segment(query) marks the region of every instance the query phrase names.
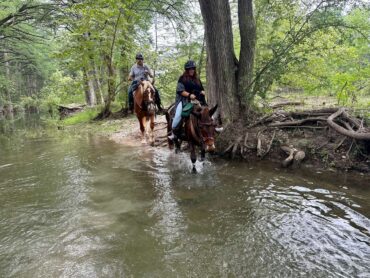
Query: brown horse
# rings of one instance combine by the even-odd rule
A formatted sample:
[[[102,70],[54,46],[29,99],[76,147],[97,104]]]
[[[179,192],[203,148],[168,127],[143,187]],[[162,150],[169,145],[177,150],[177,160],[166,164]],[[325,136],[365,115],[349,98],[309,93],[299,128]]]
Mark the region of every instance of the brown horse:
[[[140,82],[139,86],[137,88],[134,92],[134,110],[137,117],[139,121],[141,133],[142,133],[142,138],[141,142],[146,144],[146,134],[149,138],[150,145],[154,145],[155,138],[154,135],[154,128],[155,110],[156,112],[155,105],[155,92],[154,88],[150,82],[145,80]],[[147,123],[148,119],[150,123],[150,132],[149,135],[146,129]]]
[[[215,129],[217,125],[212,116],[218,108],[216,104],[211,110],[206,106],[194,105],[193,111],[191,113],[189,117],[182,119],[179,125],[184,126],[184,130],[177,135],[174,141],[168,140],[169,146],[172,149],[174,143],[176,148],[176,153],[180,151],[182,141],[187,141],[189,145],[190,151],[190,155],[193,166],[192,171],[196,173],[196,169],[195,165],[197,157],[196,156],[196,146],[199,146],[201,150],[201,161],[203,161],[205,157],[205,152],[214,152],[216,148],[215,147],[215,139],[216,129]],[[170,115],[171,111],[166,113],[166,117],[168,126],[168,131],[171,132],[172,119]]]

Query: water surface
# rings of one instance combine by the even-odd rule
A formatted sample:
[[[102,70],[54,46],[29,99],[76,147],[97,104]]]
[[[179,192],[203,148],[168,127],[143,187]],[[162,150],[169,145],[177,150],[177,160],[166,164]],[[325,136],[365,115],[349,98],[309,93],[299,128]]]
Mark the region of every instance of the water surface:
[[[370,277],[370,197],[369,176],[360,176],[304,170],[294,172],[264,163],[259,164],[232,162],[211,158],[203,164],[197,163],[198,175],[190,174],[191,165],[187,154],[176,155],[166,149],[126,147],[96,136],[86,134],[70,136],[61,131],[53,134],[43,132],[27,139],[16,133],[0,139],[0,277]]]

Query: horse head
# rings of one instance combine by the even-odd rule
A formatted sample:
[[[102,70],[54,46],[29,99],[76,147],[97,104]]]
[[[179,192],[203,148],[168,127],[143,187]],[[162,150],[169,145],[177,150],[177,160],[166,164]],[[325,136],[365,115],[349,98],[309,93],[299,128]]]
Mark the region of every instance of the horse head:
[[[154,132],[155,105],[155,92],[154,88],[150,82],[145,80],[141,80],[137,88],[134,93],[134,97],[135,111],[137,117],[139,121],[141,133],[142,133],[142,143],[146,143],[146,135],[148,135],[151,145],[153,145],[155,141]],[[147,121],[149,121],[150,125],[150,129],[149,134],[147,131],[149,130],[146,129]]]
[[[215,128],[217,125],[212,117],[215,112],[217,109],[218,105],[216,104],[213,108],[209,109],[208,107],[203,107],[197,108],[194,112],[198,119],[198,123],[200,134],[201,139],[205,146],[205,151],[208,152],[214,152],[216,148],[215,147],[215,136],[216,132]]]
[[[145,80],[146,81],[141,81],[142,90],[143,94],[143,108],[144,106],[149,114],[154,114],[155,112],[155,90],[153,86],[150,82]]]

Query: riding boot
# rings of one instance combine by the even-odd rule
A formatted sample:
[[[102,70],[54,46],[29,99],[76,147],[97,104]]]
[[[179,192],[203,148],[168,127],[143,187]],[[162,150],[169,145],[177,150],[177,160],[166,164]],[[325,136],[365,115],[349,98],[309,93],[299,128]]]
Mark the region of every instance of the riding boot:
[[[179,137],[180,137],[181,133],[181,129],[182,123],[181,121],[180,123],[177,127],[173,128],[169,136],[168,135],[168,139],[173,140]]]
[[[177,137],[173,131],[172,130],[168,136],[168,139],[172,141],[176,139]]]

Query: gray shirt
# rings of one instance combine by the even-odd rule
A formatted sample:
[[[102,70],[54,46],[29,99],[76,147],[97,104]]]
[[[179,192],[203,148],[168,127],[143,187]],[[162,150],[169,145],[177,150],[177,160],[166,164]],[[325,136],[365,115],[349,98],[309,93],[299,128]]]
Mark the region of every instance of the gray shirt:
[[[148,76],[152,75],[152,71],[151,70],[147,65],[139,66],[138,64],[134,64],[131,69],[130,72],[130,76],[136,81],[144,80],[148,80]],[[145,73],[148,72],[147,74]]]

